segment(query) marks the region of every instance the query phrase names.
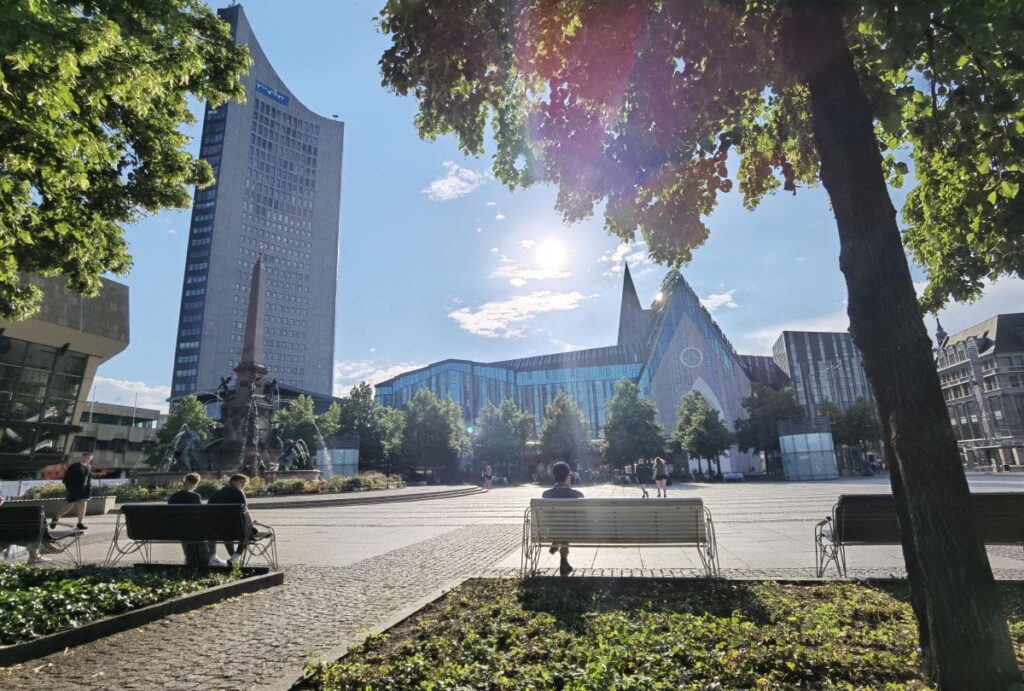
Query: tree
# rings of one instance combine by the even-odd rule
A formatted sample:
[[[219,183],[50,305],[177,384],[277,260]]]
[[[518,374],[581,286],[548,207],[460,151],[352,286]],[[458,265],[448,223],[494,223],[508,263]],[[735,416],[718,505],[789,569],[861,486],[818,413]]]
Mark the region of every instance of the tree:
[[[779,421],[799,419],[806,417],[806,412],[796,399],[792,388],[786,388],[778,391],[766,386],[754,383],[751,395],[742,402],[747,417],[735,421],[737,445],[744,452],[752,450],[763,452],[770,467],[780,467],[778,460],[780,452],[778,425]]]
[[[403,411],[392,408],[382,408],[381,420],[383,431],[383,442],[382,469],[392,472],[402,464],[401,452],[406,421],[406,417]]]
[[[712,459],[716,462],[719,480],[721,476],[720,456],[728,450],[733,442],[732,435],[722,421],[718,412],[700,393],[692,390],[683,395],[677,413],[677,424],[672,436],[672,441],[690,455],[698,459],[698,467],[702,458],[707,459],[709,472]]]
[[[643,458],[649,458],[661,454],[664,449],[663,429],[656,419],[657,410],[653,402],[640,396],[639,386],[628,380],[621,380],[616,383],[613,395],[606,403],[606,420],[602,430],[605,441],[604,456],[609,463],[619,468]]]
[[[541,427],[540,439],[542,451],[549,459],[566,462],[572,467],[589,447],[590,440],[589,427],[576,403],[564,391],[560,391],[546,407]]]
[[[606,229],[627,241],[642,233],[654,259],[679,265],[708,237],[704,220],[736,182],[748,208],[779,188],[792,192],[821,180],[836,218],[852,334],[875,394],[893,472],[891,478],[925,667],[941,686],[1001,688],[1021,680],[980,533],[976,530],[970,497],[886,182],[902,185],[912,156],[917,184],[906,206],[908,245],[929,272],[927,305],[978,291],[980,277],[1022,271],[1021,239],[1004,231],[1019,224],[1024,74],[1019,52],[1024,39],[1018,3],[1007,0],[900,2],[825,0],[742,1],[488,0],[473,2],[387,0],[378,22],[393,43],[380,60],[385,86],[419,98],[418,130],[427,139],[454,132],[466,154],[482,154],[485,128],[491,123],[495,138],[494,175],[511,187],[553,182],[558,188],[557,207],[570,223],[603,209]]]
[[[488,401],[482,410],[476,422],[473,441],[474,455],[477,461],[501,469],[499,474],[507,477],[512,474],[510,469],[517,464],[525,453],[527,441],[533,432],[534,422],[533,415],[522,411],[511,399],[504,399],[499,407]]]
[[[66,276],[69,288],[95,296],[103,272],[126,273],[131,264],[122,228],[147,212],[190,205],[189,185],[204,187],[213,183],[212,167],[185,152],[188,139],[179,128],[194,121],[189,109],[189,97],[217,105],[229,98],[241,99],[245,94],[240,80],[250,64],[247,48],[233,44],[229,27],[201,0],[168,0],[164,2],[129,2],[125,0],[93,0],[89,2],[4,2],[0,8],[0,199],[0,319],[25,318],[37,310],[41,293],[35,286],[19,283],[19,272]]]
[[[174,438],[185,425],[191,430],[198,434],[200,441],[205,441],[219,424],[209,416],[205,408],[194,395],[189,395],[177,403],[155,436],[152,450],[146,458],[147,466],[158,467],[163,464],[169,452]]]
[[[413,396],[407,409],[401,449],[402,461],[412,467],[432,470],[449,479],[454,478],[460,455],[467,445],[467,437],[462,423],[461,408],[449,398],[442,401],[429,389],[419,389]]]
[[[359,438],[359,452],[360,466],[366,468],[378,468],[384,463],[386,455],[386,438],[388,431],[385,408],[375,401],[372,387],[365,382],[355,386],[339,407],[339,422],[336,429],[338,434],[355,435]]]
[[[862,397],[843,410],[830,401],[823,402],[819,407],[820,414],[831,422],[833,439],[836,445],[854,450],[858,459],[863,460],[864,444],[876,441],[881,438],[881,426],[871,405]]]
[[[320,427],[321,418],[315,413],[315,403],[311,396],[301,395],[287,403],[286,407],[280,409],[273,414],[273,425],[283,427],[282,441],[302,439],[312,455],[325,444],[323,431]],[[328,427],[333,423],[329,418],[326,422]]]

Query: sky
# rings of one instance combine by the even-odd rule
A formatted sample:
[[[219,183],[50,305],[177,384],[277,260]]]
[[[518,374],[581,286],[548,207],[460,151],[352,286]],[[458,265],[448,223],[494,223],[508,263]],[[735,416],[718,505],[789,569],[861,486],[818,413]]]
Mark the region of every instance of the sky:
[[[555,189],[546,186],[511,192],[489,174],[489,158],[464,158],[452,137],[420,141],[413,124],[417,103],[383,89],[377,63],[388,43],[372,21],[385,0],[289,0],[251,0],[242,5],[265,52],[293,95],[320,115],[337,114],[345,123],[335,354],[335,394],[342,395],[360,381],[379,382],[401,372],[449,357],[488,361],[615,344],[623,262],[628,262],[642,303],[650,304],[668,268],[650,262],[642,243],[624,245],[604,231],[599,217],[566,227],[554,209]],[[681,271],[739,353],[767,354],[782,330],[845,330],[848,325],[836,227],[822,188],[770,196],[753,213],[743,208],[738,193],[725,194],[709,222],[711,236]],[[126,350],[101,366],[91,395],[95,400],[165,409],[169,392],[190,210],[156,213],[126,230],[134,263],[130,276],[114,278],[130,285],[131,343]],[[989,286],[983,298],[974,304],[953,304],[939,316],[950,334],[996,314],[1024,308],[1024,281],[1005,279]],[[192,104],[198,122],[188,128],[196,153],[203,105]],[[906,191],[892,190],[894,204],[900,209]],[[914,279],[923,285],[924,273],[914,267]]]

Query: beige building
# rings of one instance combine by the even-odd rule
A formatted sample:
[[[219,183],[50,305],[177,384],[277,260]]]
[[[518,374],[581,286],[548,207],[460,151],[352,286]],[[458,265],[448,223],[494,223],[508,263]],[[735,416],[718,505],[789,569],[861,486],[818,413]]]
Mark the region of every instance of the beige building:
[[[72,436],[77,430],[98,366],[126,348],[129,342],[128,289],[125,285],[104,279],[100,294],[92,299],[66,289],[63,278],[22,277],[21,279],[41,287],[45,295],[40,311],[30,319],[13,322],[0,320],[0,478],[14,479],[38,477],[49,466],[61,463],[69,451]]]
[[[164,417],[159,410],[99,402],[89,402],[81,415],[80,421],[81,431],[76,433],[72,442],[71,449],[73,456],[88,450],[94,454],[93,466],[96,472],[107,476],[124,475],[131,470],[140,468],[149,469],[143,462],[152,449],[157,432]]]
[[[1024,313],[997,315],[951,336],[946,334],[939,324],[937,334],[936,363],[948,412],[964,458],[969,467],[1014,465],[1024,465]]]

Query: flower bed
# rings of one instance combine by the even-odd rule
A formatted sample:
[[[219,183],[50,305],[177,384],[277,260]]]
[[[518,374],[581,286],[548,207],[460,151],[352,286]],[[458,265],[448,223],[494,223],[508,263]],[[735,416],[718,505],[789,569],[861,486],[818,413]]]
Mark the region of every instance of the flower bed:
[[[868,688],[929,689],[919,666],[916,626],[904,586],[880,587],[849,583],[801,585],[732,582],[575,579],[560,581],[541,579],[523,583],[513,580],[471,580],[385,634],[370,636],[363,645],[336,662],[311,664],[304,688],[345,689],[476,688],[511,689]],[[1024,598],[1019,584],[1000,587],[1018,652],[1024,642]]]
[[[249,496],[308,494],[345,492],[364,489],[383,489],[404,487],[404,483],[399,476],[367,471],[355,476],[337,476],[327,480],[312,481],[304,480],[279,480],[268,484],[260,477],[251,478],[246,491]],[[94,487],[94,494],[110,494],[115,496],[118,503],[153,501],[164,501],[174,492],[180,489],[180,485],[148,487],[136,484],[123,484],[110,487]],[[31,488],[21,497],[27,499],[62,498],[67,493],[61,482]],[[196,489],[206,499],[225,484],[221,481],[203,480]]]
[[[84,567],[75,569],[39,569],[0,564],[0,645],[10,645],[33,640],[62,630],[78,627],[93,621],[229,582],[240,578],[240,573],[228,571],[192,571],[180,569],[153,569]]]

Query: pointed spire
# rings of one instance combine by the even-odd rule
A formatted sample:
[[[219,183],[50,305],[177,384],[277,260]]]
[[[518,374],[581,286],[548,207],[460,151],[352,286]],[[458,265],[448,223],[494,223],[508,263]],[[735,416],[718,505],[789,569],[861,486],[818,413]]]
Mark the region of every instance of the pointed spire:
[[[943,344],[947,337],[947,334],[944,330],[938,317],[936,315],[936,322],[937,328],[935,336],[938,347],[942,347]]]
[[[637,294],[628,265],[625,263],[619,323],[618,340],[618,345],[635,345],[643,336],[645,322],[643,309]]]
[[[262,286],[262,255],[260,255],[253,268],[250,290],[246,325],[240,365],[263,365],[263,343],[265,332],[265,307]]]

